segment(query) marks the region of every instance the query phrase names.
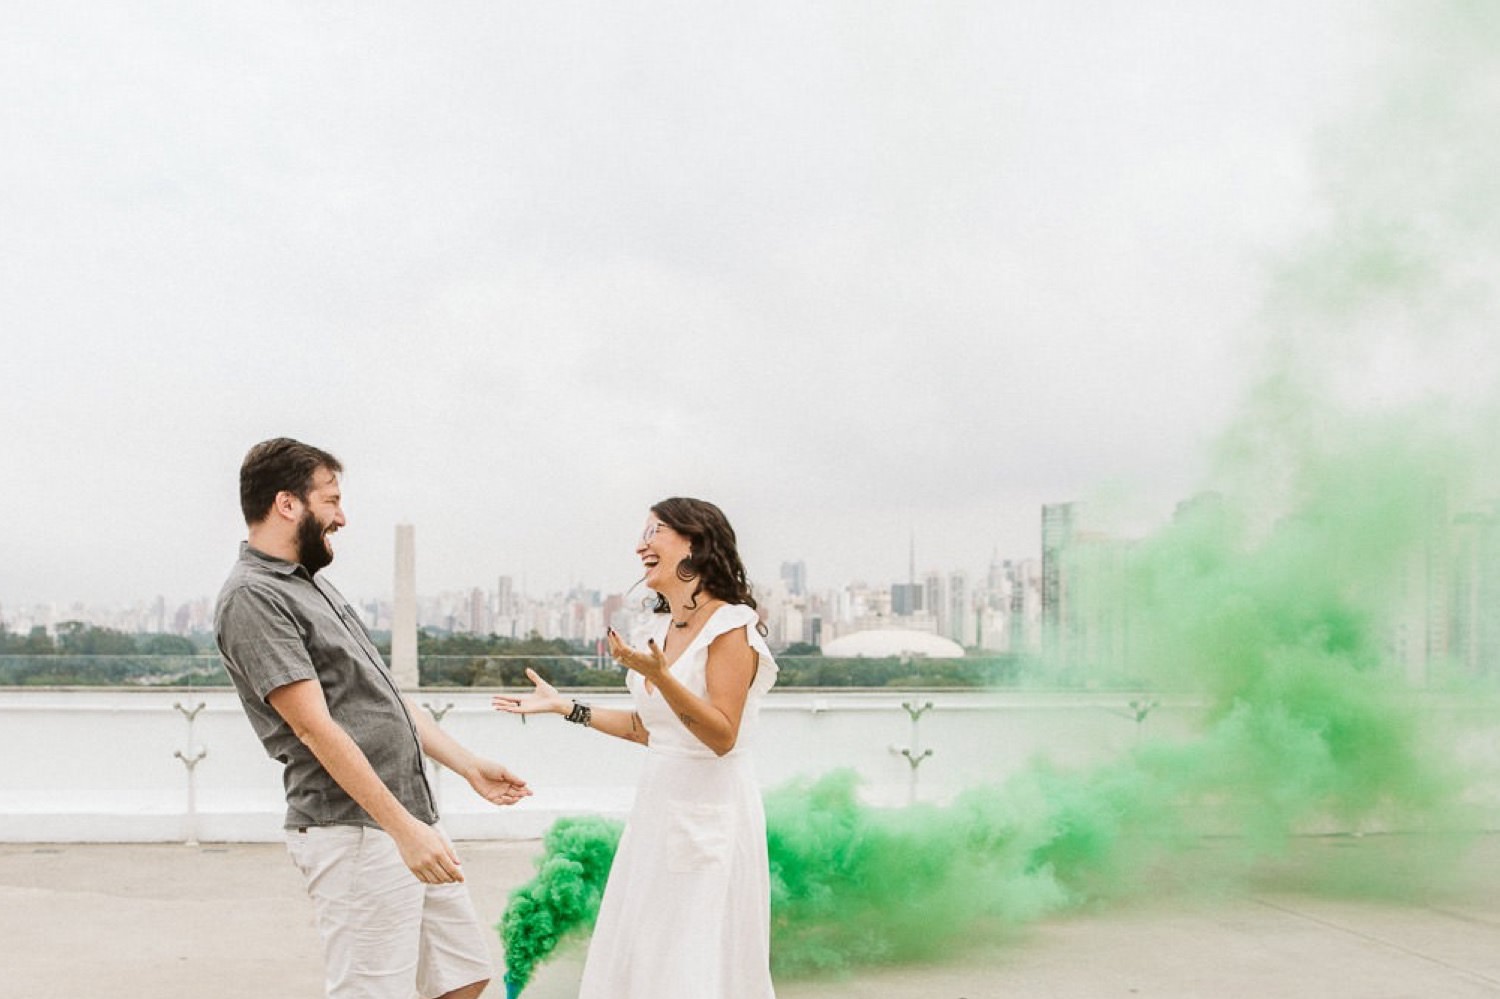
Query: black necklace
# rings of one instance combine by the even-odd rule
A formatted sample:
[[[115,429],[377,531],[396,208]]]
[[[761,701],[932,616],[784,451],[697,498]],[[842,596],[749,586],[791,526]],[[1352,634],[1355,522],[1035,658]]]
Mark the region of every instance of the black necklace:
[[[689,613],[686,619],[679,622],[674,618],[672,622],[673,627],[677,629],[685,629],[689,624],[693,618],[703,605],[697,605]]]

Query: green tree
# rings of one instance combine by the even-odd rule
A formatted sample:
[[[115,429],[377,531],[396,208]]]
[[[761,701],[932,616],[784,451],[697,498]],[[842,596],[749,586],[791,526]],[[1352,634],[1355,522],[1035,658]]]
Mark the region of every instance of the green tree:
[[[138,651],[143,654],[152,656],[175,655],[196,655],[198,650],[193,641],[183,636],[157,633],[140,636],[135,641]]]
[[[30,655],[43,655],[52,654],[57,651],[56,645],[43,626],[33,626],[28,635],[13,651]]]
[[[57,646],[62,653],[76,655],[130,655],[137,652],[134,639],[125,633],[106,628],[101,628],[78,621],[65,621],[57,626]]]

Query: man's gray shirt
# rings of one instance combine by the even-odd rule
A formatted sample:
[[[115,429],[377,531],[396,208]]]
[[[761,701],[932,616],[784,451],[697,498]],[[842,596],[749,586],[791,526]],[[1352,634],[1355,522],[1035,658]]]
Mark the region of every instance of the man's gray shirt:
[[[242,542],[239,558],[218,598],[215,611],[217,645],[251,723],[269,756],[285,765],[286,827],[377,824],[334,780],[266,699],[273,690],[304,679],[320,683],[332,718],[351,736],[390,791],[415,817],[430,824],[438,819],[425,773],[418,733],[397,685],[353,609],[329,582],[309,574],[302,566],[271,557]]]

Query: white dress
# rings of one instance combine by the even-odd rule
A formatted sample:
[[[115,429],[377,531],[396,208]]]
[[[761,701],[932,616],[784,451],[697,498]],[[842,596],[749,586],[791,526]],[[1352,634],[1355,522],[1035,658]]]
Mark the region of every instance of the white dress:
[[[769,968],[769,872],[763,803],[749,753],[756,732],[760,700],[775,682],[777,666],[757,628],[757,614],[747,605],[726,605],[718,608],[669,671],[691,691],[705,697],[708,647],[717,636],[741,627],[759,658],[734,750],[719,758],[686,729],[658,690],[648,694],[641,676],[631,671],[627,680],[636,708],[651,735],[636,799],[612,865],[586,961],[579,997],[588,999],[775,999]],[[663,614],[652,631],[661,646],[670,618]]]

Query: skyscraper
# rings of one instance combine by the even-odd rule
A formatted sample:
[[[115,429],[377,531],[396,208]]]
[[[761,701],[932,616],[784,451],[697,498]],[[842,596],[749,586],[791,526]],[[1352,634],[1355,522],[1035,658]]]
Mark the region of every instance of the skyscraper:
[[[924,577],[924,607],[933,615],[937,634],[947,637],[951,637],[950,607],[948,602],[946,580],[939,572],[931,571]]]
[[[1500,668],[1500,615],[1496,609],[1500,604],[1500,503],[1490,512],[1468,512],[1455,517],[1452,574],[1452,654],[1462,672],[1471,677],[1493,677]]]
[[[1044,504],[1042,511],[1042,620],[1045,643],[1052,649],[1064,639],[1065,625],[1064,607],[1066,595],[1064,561],[1067,549],[1073,537],[1076,504],[1072,503]]]
[[[948,584],[948,628],[942,634],[963,646],[968,647],[977,645],[977,637],[971,624],[972,612],[968,602],[969,598],[967,576],[962,570],[950,574]]]
[[[497,615],[502,618],[511,618],[515,616],[517,611],[514,589],[512,577],[508,575],[500,575],[497,580],[496,609]]]
[[[467,629],[473,635],[489,635],[492,631],[492,621],[487,594],[480,588],[476,587],[470,590]]]
[[[802,596],[806,594],[806,567],[804,561],[799,560],[794,562],[782,562],[780,572],[780,576],[791,596]]]
[[[898,616],[911,616],[923,610],[923,587],[914,583],[896,583],[891,585],[891,614]]]

